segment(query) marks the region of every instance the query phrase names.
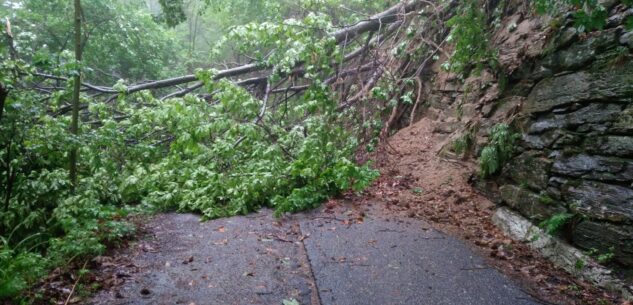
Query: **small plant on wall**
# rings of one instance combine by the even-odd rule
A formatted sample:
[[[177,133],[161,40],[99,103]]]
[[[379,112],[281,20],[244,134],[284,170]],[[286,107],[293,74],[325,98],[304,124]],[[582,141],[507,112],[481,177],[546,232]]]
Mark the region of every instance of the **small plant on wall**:
[[[545,230],[549,234],[553,234],[558,232],[574,218],[574,214],[566,213],[557,213],[559,214],[552,215],[549,219],[545,220],[538,225]]]
[[[499,172],[503,166],[511,157],[514,150],[516,140],[517,140],[520,135],[511,131],[510,127],[506,124],[498,124],[493,126],[490,132],[490,141],[488,145],[484,147],[479,158],[480,174],[483,178],[489,177]]]

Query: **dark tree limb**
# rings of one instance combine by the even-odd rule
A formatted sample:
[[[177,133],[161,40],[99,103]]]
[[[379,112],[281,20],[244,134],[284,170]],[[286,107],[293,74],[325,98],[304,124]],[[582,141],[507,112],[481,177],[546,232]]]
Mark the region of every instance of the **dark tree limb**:
[[[351,40],[364,33],[377,30],[385,25],[394,23],[400,20],[400,17],[407,13],[414,11],[425,1],[421,0],[412,0],[398,4],[383,12],[375,15],[367,20],[334,32],[332,36],[334,37],[338,44],[343,43],[346,39]],[[130,86],[124,93],[129,94],[144,90],[165,88],[188,83],[193,82],[198,80],[195,75],[188,75]],[[272,67],[259,64],[248,64],[219,71],[212,79],[216,80],[243,75],[258,71],[267,70]],[[106,90],[106,93],[117,93],[117,90],[101,88]],[[298,62],[298,67],[302,64]]]

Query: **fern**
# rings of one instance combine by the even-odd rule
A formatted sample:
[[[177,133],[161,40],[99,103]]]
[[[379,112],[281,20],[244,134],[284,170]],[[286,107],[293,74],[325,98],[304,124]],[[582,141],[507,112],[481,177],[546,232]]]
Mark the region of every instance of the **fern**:
[[[540,223],[540,227],[544,229],[547,233],[552,234],[557,232],[568,223],[574,216],[573,214],[565,213],[560,213],[552,216],[548,219]]]
[[[500,168],[500,164],[498,155],[498,151],[496,146],[486,146],[482,151],[479,161],[480,161],[480,173],[482,177],[488,177],[497,172]]]
[[[519,136],[519,134],[511,132],[510,127],[506,124],[498,124],[493,126],[490,133],[490,142],[482,151],[479,160],[481,176],[485,178],[490,176],[500,171],[502,167],[511,157],[513,153],[515,143]]]
[[[462,155],[468,152],[472,147],[474,143],[474,133],[471,129],[469,131],[460,137],[456,139],[452,142],[452,148],[455,153],[459,155]]]

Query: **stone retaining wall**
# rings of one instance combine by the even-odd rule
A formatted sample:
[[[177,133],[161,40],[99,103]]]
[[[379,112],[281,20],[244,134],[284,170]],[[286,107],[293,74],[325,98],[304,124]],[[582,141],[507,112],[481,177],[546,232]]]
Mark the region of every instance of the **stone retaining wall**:
[[[615,261],[625,266],[633,267],[633,34],[622,25],[625,16],[633,15],[633,10],[616,5],[612,9],[608,29],[583,35],[573,27],[569,18],[554,35],[549,28],[550,20],[532,15],[526,11],[511,12],[502,22],[492,41],[499,52],[500,71],[485,70],[481,75],[474,75],[462,81],[459,76],[441,70],[438,63],[434,76],[426,84],[428,101],[422,113],[417,114],[437,121],[436,133],[447,134],[444,156],[464,160],[464,155],[456,153],[451,143],[466,136],[472,139],[468,154],[476,158],[483,147],[487,145],[490,128],[496,123],[509,123],[521,136],[515,156],[492,181],[479,179],[478,185],[491,199],[516,211],[537,224],[563,213],[573,216],[561,236],[577,247],[602,254],[613,253]]]
[[[602,253],[613,252],[617,260],[624,264],[633,266],[633,168],[633,62],[629,62],[594,72],[584,71],[549,77],[539,82],[529,94],[521,111],[530,118],[524,121],[525,131],[522,136],[524,151],[506,166],[505,176],[510,178],[513,183],[500,186],[502,201],[529,218],[540,222],[558,213],[571,213],[580,216],[571,228],[572,239],[575,244],[586,249],[596,249]]]

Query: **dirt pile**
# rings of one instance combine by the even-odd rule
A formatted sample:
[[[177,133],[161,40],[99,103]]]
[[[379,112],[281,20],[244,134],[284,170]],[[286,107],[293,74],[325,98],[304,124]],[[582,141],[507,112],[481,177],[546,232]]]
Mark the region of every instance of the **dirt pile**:
[[[381,149],[370,157],[381,172],[381,178],[367,191],[365,196],[354,197],[354,201],[360,206],[365,202],[382,202],[382,207],[386,213],[393,213],[405,217],[411,217],[423,219],[432,223],[439,229],[459,237],[464,240],[484,256],[489,258],[489,263],[523,284],[526,291],[542,300],[556,304],[629,304],[616,296],[575,278],[563,270],[555,266],[525,245],[509,238],[492,223],[491,217],[496,205],[474,189],[471,184],[477,164],[468,161],[458,162],[439,157],[439,153],[447,141],[447,134],[437,133],[437,123],[425,118],[410,127],[401,130],[382,145]]]

